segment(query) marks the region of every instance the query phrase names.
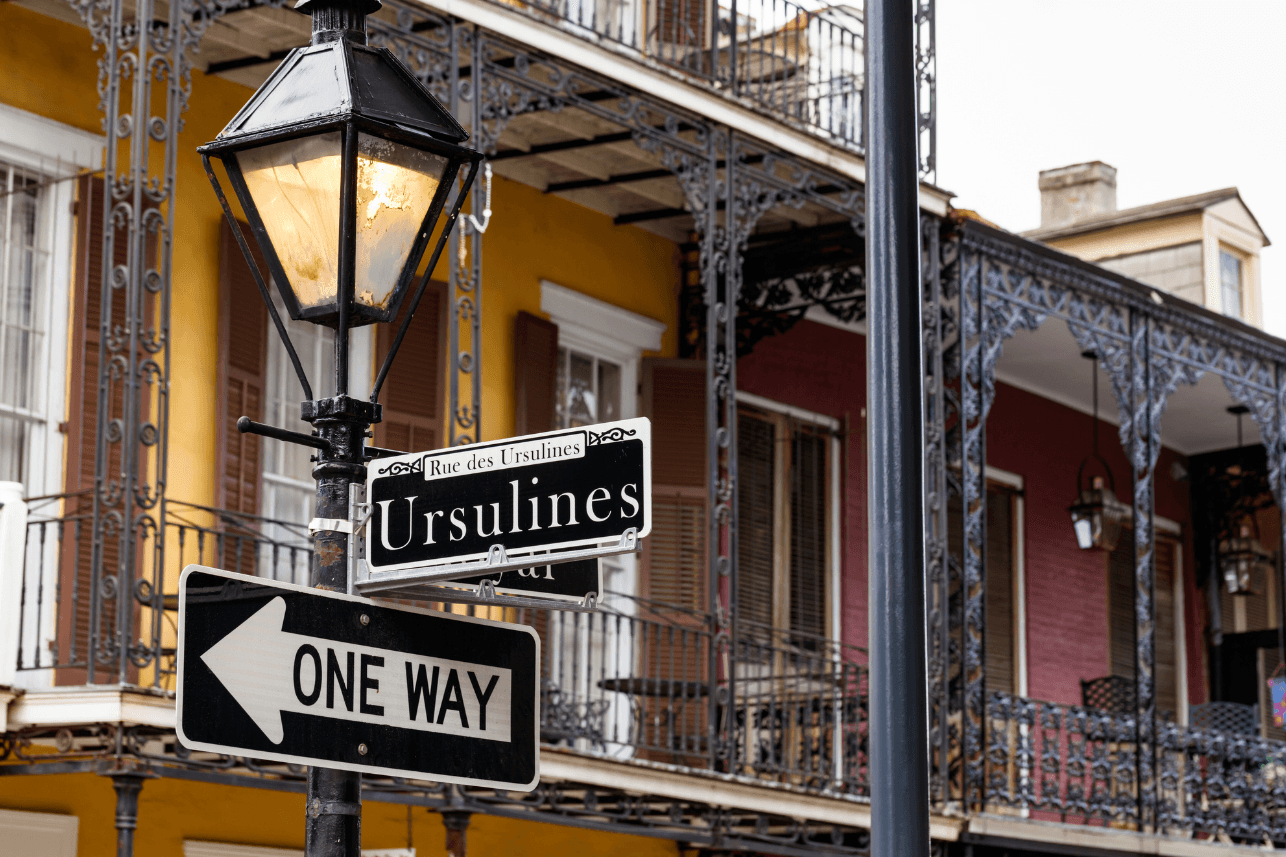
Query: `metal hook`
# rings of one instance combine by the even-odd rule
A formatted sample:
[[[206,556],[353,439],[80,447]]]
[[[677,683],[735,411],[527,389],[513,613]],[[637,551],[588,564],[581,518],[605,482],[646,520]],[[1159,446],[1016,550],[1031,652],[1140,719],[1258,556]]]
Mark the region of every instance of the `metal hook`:
[[[489,221],[492,214],[491,203],[492,181],[492,169],[489,162],[484,164],[485,199],[481,222],[472,214],[464,215],[465,219],[477,233],[484,234],[489,226]]]

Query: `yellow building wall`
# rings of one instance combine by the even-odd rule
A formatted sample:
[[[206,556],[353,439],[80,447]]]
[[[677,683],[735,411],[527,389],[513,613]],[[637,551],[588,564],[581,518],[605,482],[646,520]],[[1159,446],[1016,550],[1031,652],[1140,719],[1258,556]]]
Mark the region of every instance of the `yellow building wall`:
[[[1202,215],[1198,212],[1167,218],[1138,222],[1077,235],[1049,239],[1045,242],[1067,253],[1089,261],[1093,261],[1186,243],[1197,242],[1202,239]]]
[[[301,850],[303,846],[305,801],[303,794],[159,778],[147,781],[141,791],[134,857],[181,857],[184,839]],[[538,822],[475,815],[467,832],[470,857],[566,857],[607,857],[625,855],[644,857],[673,857],[678,854],[677,844],[662,839],[594,831]],[[77,857],[113,857],[116,853],[115,798],[110,779],[94,774],[0,777],[0,809],[77,815],[79,822]],[[408,807],[368,800],[363,803],[362,847],[380,849],[408,847]],[[440,815],[415,806],[409,810],[411,843],[418,857],[445,855],[445,832]]]
[[[653,356],[676,356],[680,254],[677,244],[632,226],[616,226],[606,216],[523,184],[495,177],[492,207],[494,214],[483,240],[483,439],[512,437],[515,423],[513,330],[518,311],[540,315],[541,280],[547,280],[667,324],[660,352]]]

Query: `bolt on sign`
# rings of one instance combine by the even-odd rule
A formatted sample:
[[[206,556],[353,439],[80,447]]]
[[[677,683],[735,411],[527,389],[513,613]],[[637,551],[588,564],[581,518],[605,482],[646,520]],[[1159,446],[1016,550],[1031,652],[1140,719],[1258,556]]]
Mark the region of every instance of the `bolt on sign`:
[[[537,559],[555,563],[572,549],[624,542],[629,530],[639,539],[649,534],[651,525],[650,421],[638,418],[374,461],[368,468],[367,496],[372,508],[367,528],[365,559],[372,582],[381,572],[465,563],[486,558],[499,545],[511,560],[515,554],[544,554]]]
[[[531,627],[377,603],[372,600],[189,565],[180,578],[177,716],[178,739],[189,749],[363,772],[527,791],[538,782],[538,690],[539,638]]]

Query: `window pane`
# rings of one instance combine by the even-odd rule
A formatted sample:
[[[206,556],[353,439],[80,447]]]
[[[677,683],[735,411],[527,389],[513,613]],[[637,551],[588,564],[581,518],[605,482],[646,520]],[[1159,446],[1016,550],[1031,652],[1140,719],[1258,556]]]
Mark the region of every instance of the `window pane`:
[[[44,416],[40,385],[48,380],[41,364],[45,358],[45,322],[48,256],[46,196],[41,187],[41,178],[0,163],[0,251],[0,365],[5,369],[0,375],[0,480],[25,482],[30,480],[31,444],[39,432]]]
[[[281,523],[265,523],[263,533],[268,542],[260,547],[258,575],[303,584],[308,584],[308,559],[312,545],[306,527],[315,510],[315,483],[312,476],[312,448],[267,439],[263,444],[263,516]],[[266,423],[308,434],[313,427],[299,417],[303,393],[284,346],[275,330],[269,329],[265,415]],[[304,321],[289,320],[275,288],[269,288],[307,375],[319,387],[332,383],[334,372],[334,330]]]
[[[558,351],[555,384],[555,428],[568,428],[567,395],[567,349],[560,347]]]
[[[568,385],[566,395],[569,427],[588,425],[599,421],[596,417],[597,408],[594,387],[594,360],[587,356],[571,351],[568,369]]]
[[[598,422],[610,422],[620,419],[620,402],[621,398],[620,383],[620,368],[614,364],[599,360],[598,367]]]
[[[1241,261],[1233,254],[1221,249],[1220,254],[1220,273],[1222,300],[1222,310],[1224,314],[1237,319],[1242,319],[1241,282]]]

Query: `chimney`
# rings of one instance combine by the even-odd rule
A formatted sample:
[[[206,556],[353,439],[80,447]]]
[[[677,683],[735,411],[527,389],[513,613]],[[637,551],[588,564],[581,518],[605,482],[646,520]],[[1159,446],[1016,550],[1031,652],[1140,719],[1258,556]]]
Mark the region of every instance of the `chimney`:
[[[1099,161],[1094,161],[1039,172],[1039,188],[1041,196],[1041,229],[1057,228],[1116,211],[1116,168]]]

